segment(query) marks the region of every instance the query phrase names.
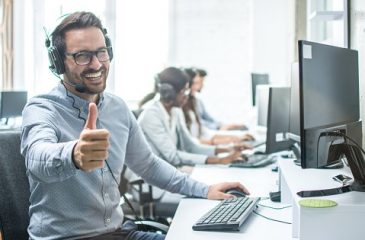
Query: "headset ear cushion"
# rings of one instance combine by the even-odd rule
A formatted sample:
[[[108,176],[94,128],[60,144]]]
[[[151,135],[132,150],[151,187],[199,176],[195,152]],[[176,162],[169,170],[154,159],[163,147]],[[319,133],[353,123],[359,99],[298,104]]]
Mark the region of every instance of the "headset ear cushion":
[[[167,101],[175,101],[176,99],[176,95],[177,95],[175,90],[172,85],[165,83],[161,84],[160,83],[159,92],[162,100]]]
[[[110,61],[113,59],[113,51],[111,41],[109,37],[107,36],[109,35],[105,35],[105,42],[108,49],[108,51],[107,49]]]
[[[59,53],[59,52],[56,47],[52,46],[48,48],[48,55],[50,64],[49,69],[50,67],[51,71],[59,75],[64,73],[65,72],[65,68],[63,59]]]

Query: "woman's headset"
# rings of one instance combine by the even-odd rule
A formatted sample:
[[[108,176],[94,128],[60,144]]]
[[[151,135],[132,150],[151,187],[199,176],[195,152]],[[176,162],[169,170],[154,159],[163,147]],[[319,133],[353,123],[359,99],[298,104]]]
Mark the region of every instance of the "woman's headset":
[[[158,88],[158,91],[162,100],[165,101],[169,102],[170,101],[175,102],[176,100],[177,94],[174,88],[171,84],[167,83],[161,83],[161,81],[158,74],[155,75],[155,80],[157,84]]]

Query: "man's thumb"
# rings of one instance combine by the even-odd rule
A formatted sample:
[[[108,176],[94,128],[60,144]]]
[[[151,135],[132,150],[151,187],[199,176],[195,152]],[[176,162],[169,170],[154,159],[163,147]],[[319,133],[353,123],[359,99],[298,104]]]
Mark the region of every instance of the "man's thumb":
[[[89,110],[88,117],[85,124],[84,129],[96,129],[96,122],[98,115],[98,111],[97,107],[95,103],[90,103],[89,106]]]

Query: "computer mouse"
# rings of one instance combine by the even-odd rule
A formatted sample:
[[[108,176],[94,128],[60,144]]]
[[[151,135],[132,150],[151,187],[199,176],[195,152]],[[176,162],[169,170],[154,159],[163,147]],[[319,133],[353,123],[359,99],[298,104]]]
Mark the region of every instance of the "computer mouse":
[[[281,191],[276,191],[278,192],[271,192],[269,193],[270,199],[271,201],[276,202],[281,202]]]
[[[232,195],[233,195],[237,197],[245,197],[246,195],[241,189],[237,188],[230,188],[232,189],[228,189],[224,192]]]

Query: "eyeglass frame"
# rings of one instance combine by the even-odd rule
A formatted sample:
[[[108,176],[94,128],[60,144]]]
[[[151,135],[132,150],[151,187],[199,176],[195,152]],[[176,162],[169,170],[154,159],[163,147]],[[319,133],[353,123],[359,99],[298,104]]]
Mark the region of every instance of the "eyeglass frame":
[[[80,66],[84,66],[90,64],[94,55],[95,55],[99,62],[105,62],[110,60],[109,49],[110,51],[111,47],[102,47],[95,51],[87,51],[85,50],[73,53],[71,53],[65,52],[65,56],[72,56],[73,59],[76,64]],[[89,56],[89,60],[87,63],[81,64],[77,62],[76,57],[78,56],[75,56],[82,53],[90,55]],[[108,58],[109,59],[104,60],[100,60],[98,56],[98,53],[102,53],[104,52],[107,54]]]

